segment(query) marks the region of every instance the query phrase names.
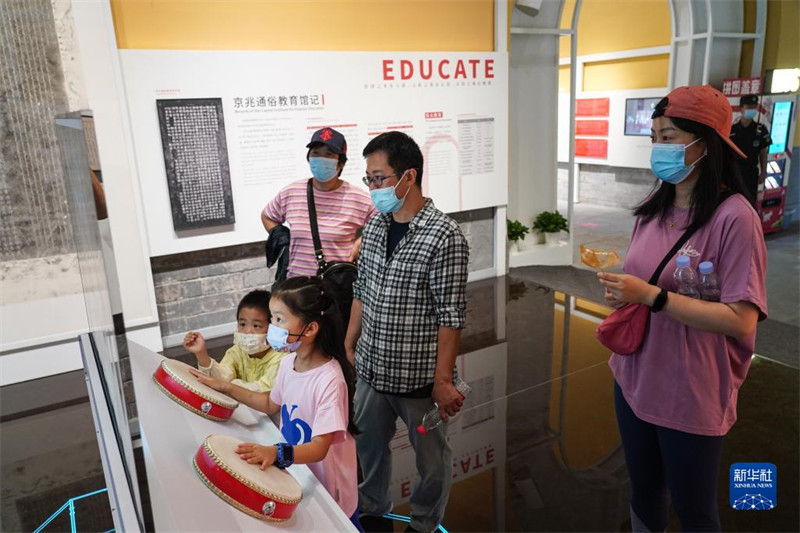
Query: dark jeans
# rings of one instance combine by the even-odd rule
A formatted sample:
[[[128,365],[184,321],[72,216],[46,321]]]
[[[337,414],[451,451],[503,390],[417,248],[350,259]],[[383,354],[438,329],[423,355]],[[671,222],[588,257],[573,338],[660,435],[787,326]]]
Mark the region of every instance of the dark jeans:
[[[619,386],[615,382],[615,404],[617,419],[631,483],[631,509],[650,531],[664,531],[668,523],[668,491],[676,513],[680,520],[682,531],[721,531],[717,499],[717,488],[723,437],[701,436],[659,426],[640,420],[633,412],[625,399]]]

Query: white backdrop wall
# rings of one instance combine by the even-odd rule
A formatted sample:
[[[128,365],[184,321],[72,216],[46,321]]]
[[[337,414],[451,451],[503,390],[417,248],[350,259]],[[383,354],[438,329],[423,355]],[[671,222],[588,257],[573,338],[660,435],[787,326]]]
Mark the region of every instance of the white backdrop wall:
[[[315,129],[330,125],[347,136],[349,162],[342,177],[362,187],[360,179],[364,172],[361,150],[371,138],[384,131],[397,128],[413,136],[422,149],[426,164],[423,189],[445,213],[505,205],[507,201],[508,89],[506,53],[251,52],[237,51],[169,51],[121,50],[120,55],[131,120],[131,127],[151,257],[259,241],[266,236],[258,216],[265,203],[292,181],[309,177],[305,146]],[[222,98],[236,223],[230,226],[179,233],[173,228],[162,145],[156,109],[156,99]],[[277,106],[266,104],[270,97],[291,97],[315,95],[317,104]],[[255,105],[243,105],[240,99],[252,98]]]

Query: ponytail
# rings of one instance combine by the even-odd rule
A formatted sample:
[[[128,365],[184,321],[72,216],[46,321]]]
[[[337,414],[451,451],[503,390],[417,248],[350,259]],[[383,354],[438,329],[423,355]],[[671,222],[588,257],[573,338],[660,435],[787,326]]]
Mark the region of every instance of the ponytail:
[[[354,401],[356,377],[355,369],[347,359],[344,343],[344,325],[337,303],[335,287],[317,276],[289,278],[274,285],[271,297],[280,299],[294,315],[298,316],[307,324],[314,322],[319,323],[319,331],[314,342],[323,353],[337,360],[341,368],[347,385],[348,399],[348,430],[353,436],[359,433],[354,421]]]

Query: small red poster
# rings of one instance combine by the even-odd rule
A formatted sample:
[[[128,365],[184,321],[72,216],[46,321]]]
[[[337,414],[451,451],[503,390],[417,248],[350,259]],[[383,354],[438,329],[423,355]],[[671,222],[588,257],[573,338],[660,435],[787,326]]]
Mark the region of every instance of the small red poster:
[[[609,112],[610,102],[609,98],[594,98],[590,99],[576,99],[576,116],[595,117],[609,117]]]
[[[608,120],[576,120],[576,135],[586,135],[607,136],[609,131],[609,125]]]
[[[597,139],[575,138],[575,155],[579,157],[607,158],[608,150],[608,141],[605,139]]]

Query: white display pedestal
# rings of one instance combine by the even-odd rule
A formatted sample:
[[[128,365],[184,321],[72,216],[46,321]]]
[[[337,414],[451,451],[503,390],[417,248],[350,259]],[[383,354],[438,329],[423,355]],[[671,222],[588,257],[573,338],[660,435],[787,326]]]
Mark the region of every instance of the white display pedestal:
[[[284,440],[278,429],[267,416],[242,405],[237,408],[232,418],[226,422],[217,422],[203,418],[185,409],[162,393],[153,382],[152,374],[162,360],[162,356],[130,341],[130,355],[152,510],[156,531],[356,531],[353,525],[306,465],[293,465],[288,470],[302,486],[303,496],[291,519],[283,523],[263,522],[236,509],[211,492],[198,477],[192,465],[192,458],[207,435],[217,433],[229,435],[247,441],[270,444]]]

